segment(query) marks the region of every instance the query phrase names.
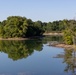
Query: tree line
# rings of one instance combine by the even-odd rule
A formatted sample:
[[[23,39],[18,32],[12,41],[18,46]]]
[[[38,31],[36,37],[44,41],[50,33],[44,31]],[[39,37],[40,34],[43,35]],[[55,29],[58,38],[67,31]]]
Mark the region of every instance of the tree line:
[[[76,21],[72,19],[73,20],[67,20],[67,19],[56,21],[51,22],[47,22],[35,21],[35,22],[30,19],[25,18],[27,17],[15,16],[11,16],[7,17],[7,19],[2,21],[1,23],[0,21],[0,37],[5,38],[21,37],[22,37],[22,38],[34,36],[39,36],[43,35],[43,33],[58,32],[63,32],[64,34],[64,40],[66,44],[73,44],[74,43],[74,39],[76,35],[75,33],[76,31]]]
[[[53,32],[60,32],[65,29],[64,23],[64,19],[63,21],[59,21],[47,22],[49,23],[45,22],[37,21],[34,22],[30,19],[25,18],[27,17],[15,16],[11,16],[7,17],[7,19],[2,21],[1,23],[0,21],[0,37],[6,38],[19,37],[24,37],[37,36],[42,35],[45,31],[46,33]]]

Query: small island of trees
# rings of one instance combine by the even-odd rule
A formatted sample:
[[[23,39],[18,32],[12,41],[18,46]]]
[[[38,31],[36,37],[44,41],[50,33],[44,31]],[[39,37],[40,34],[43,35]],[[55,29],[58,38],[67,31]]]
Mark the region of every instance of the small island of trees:
[[[8,17],[7,18],[7,19],[2,21],[1,23],[0,21],[0,38],[7,38],[5,39],[10,38],[23,38],[35,36],[42,36],[44,32],[45,33],[55,33],[53,32],[60,33],[64,33],[63,37],[64,39],[65,44],[73,44],[76,36],[75,32],[76,34],[76,21],[72,19],[73,20],[65,20],[67,19],[56,21],[51,22],[47,22],[35,21],[35,22],[30,19],[25,18],[27,17],[15,16],[10,16]]]

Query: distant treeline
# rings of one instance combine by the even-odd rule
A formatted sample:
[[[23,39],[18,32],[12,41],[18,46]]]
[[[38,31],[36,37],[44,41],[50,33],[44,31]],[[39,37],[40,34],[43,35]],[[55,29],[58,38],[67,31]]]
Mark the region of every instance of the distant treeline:
[[[4,21],[0,22],[0,37],[5,38],[21,37],[27,37],[36,36],[40,36],[44,33],[57,32],[65,32],[63,31],[67,29],[68,31],[69,27],[73,30],[76,31],[76,21],[74,20],[65,20],[67,19],[63,20],[56,21],[50,22],[46,22],[36,21],[34,22],[30,19],[25,18],[27,17],[15,16],[11,16],[7,17],[7,20],[2,20]]]

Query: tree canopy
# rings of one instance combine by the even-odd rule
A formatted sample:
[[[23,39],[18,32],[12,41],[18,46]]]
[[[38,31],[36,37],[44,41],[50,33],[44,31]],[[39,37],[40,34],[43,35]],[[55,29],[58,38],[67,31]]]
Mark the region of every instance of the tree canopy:
[[[1,23],[0,21],[0,37],[3,38],[15,38],[19,37],[17,38],[21,37],[22,38],[34,36],[39,36],[43,35],[44,31],[46,33],[61,32],[62,33],[63,31],[64,35],[64,42],[67,44],[73,44],[74,43],[74,39],[76,36],[76,21],[74,20],[67,20],[67,19],[56,21],[51,22],[47,22],[35,21],[35,22],[30,19],[25,18],[27,17],[15,16],[10,16],[8,17],[7,18],[7,19],[2,21]]]
[[[0,23],[0,37],[7,38],[20,37],[25,37],[29,36],[27,37],[31,36],[35,36],[42,35],[44,31],[43,28],[43,27],[40,21],[34,22],[30,19],[24,18],[26,17],[14,16],[10,16],[7,18],[8,19],[1,22]]]

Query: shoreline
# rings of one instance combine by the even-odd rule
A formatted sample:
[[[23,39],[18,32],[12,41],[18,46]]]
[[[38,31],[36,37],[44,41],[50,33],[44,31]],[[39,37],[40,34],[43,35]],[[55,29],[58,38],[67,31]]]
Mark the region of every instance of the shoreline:
[[[21,37],[17,38],[13,37],[15,38],[0,38],[0,40],[28,40],[36,38],[40,38],[47,35],[51,36],[49,35],[53,36],[57,36],[58,35],[59,36],[64,34],[62,33],[45,33],[41,36],[35,36],[22,38]]]
[[[58,33],[54,32],[52,33],[45,33],[42,35],[56,35],[54,36],[59,35],[63,35],[63,33]]]
[[[76,48],[76,46],[74,45],[69,45],[61,43],[52,42],[47,45],[50,46],[61,48],[67,48],[72,49]],[[10,40],[8,41],[17,40],[31,40],[35,38],[41,38],[39,36],[37,37],[25,38],[0,38],[0,42],[2,40]]]
[[[16,38],[0,38],[0,40],[31,40],[39,38],[42,38],[44,36],[31,36],[33,37],[29,37],[21,38],[22,37]]]
[[[29,38],[0,38],[0,40],[29,40]]]
[[[64,48],[75,49],[76,47],[75,45],[71,45],[63,44],[56,44],[50,45],[49,43],[49,47],[50,46],[61,48]]]

